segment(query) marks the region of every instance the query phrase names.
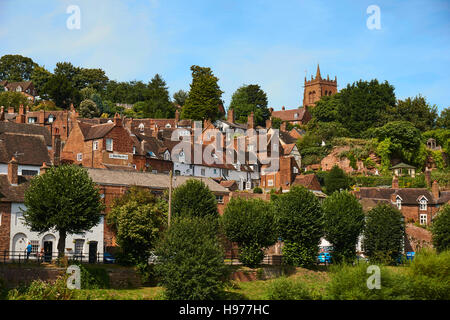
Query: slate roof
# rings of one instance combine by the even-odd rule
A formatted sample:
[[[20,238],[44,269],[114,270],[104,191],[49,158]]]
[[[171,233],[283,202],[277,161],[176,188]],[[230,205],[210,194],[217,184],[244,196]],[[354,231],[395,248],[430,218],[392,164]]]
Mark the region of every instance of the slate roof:
[[[24,203],[24,195],[27,188],[28,188],[31,177],[27,177],[21,176],[18,177],[20,183],[16,186],[10,185],[7,175],[0,175],[0,194],[4,195],[0,198],[0,202],[9,202]]]
[[[16,123],[12,122],[0,121],[0,134],[6,132],[11,133],[15,133],[35,135],[43,135],[44,139],[47,146],[52,146],[52,138],[50,133],[48,129],[39,125],[29,124]]]
[[[159,189],[163,190],[169,188],[169,175],[163,174],[155,174],[147,172],[128,171],[118,170],[96,169],[89,168],[87,170],[89,175],[94,182],[100,185],[136,186],[147,187],[153,189]],[[175,176],[172,181],[172,185],[174,188],[186,182],[187,180],[192,179],[200,180],[204,182],[212,192],[224,193],[228,193],[228,190],[210,178],[206,178],[183,176]]]
[[[24,165],[30,165],[41,166],[44,162],[51,163],[51,162],[43,135],[35,135],[15,133],[0,133],[0,163],[8,163],[14,155],[19,164]]]

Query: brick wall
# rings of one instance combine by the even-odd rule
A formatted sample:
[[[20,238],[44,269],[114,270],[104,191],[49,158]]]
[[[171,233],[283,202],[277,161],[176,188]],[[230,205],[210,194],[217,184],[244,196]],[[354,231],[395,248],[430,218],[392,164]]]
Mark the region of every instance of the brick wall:
[[[5,250],[9,250],[10,238],[10,232],[11,210],[11,203],[7,202],[0,202],[0,253],[1,253]]]

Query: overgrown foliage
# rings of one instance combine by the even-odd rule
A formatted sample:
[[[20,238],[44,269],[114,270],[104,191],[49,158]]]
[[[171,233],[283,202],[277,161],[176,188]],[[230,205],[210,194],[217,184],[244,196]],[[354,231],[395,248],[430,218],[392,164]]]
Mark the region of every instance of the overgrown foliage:
[[[450,204],[445,204],[439,211],[436,217],[434,218],[433,223],[431,228],[432,232],[432,239],[434,247],[438,250],[438,252],[444,251],[450,249]]]

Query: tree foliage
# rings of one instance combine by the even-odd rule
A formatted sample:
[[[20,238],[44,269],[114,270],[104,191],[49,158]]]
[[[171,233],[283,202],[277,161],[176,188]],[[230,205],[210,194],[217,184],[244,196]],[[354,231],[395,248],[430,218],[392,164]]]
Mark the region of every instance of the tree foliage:
[[[26,106],[31,104],[30,100],[24,95],[19,92],[5,91],[4,92],[0,92],[0,106],[4,106],[6,108],[10,107],[14,107],[15,111],[18,112],[19,106],[22,105]]]
[[[166,289],[164,293],[165,297],[170,300],[206,300],[217,299],[221,297],[226,279],[227,272],[227,268],[224,263],[224,251],[217,236],[215,225],[210,220],[199,217],[178,217],[166,232],[158,244],[155,253],[158,257],[158,262],[155,266],[155,270],[161,278],[160,284]]]
[[[325,238],[333,244],[333,258],[336,262],[347,261],[353,261],[356,253],[356,245],[363,230],[365,216],[361,205],[356,197],[347,191],[335,192],[324,200],[322,206],[324,213],[324,222]]]
[[[265,126],[265,121],[270,118],[270,112],[268,108],[268,102],[266,93],[261,89],[259,85],[252,84],[250,85],[244,85],[237,89],[232,96],[232,99],[229,108],[234,110],[234,115],[237,122],[243,123],[247,123],[248,117],[252,111],[254,113],[254,117],[255,125]]]
[[[332,169],[330,171],[325,177],[324,184],[325,182],[326,193],[330,195],[336,191],[345,190],[349,188],[351,182],[349,178],[341,168],[340,168],[336,165],[334,165]]]
[[[262,260],[264,256],[263,249],[275,243],[277,238],[277,234],[275,226],[274,216],[269,203],[259,199],[254,199],[248,200],[240,198],[232,198],[228,204],[222,217],[222,221],[225,234],[229,240],[238,244],[240,251],[240,260],[245,266],[253,267],[257,266]]]
[[[190,87],[189,95],[182,110],[181,115],[181,119],[203,120],[208,119],[215,120],[220,116],[218,107],[222,104],[221,96],[223,92],[218,85],[218,79],[212,72],[211,68],[197,66],[191,66],[192,76],[192,80]]]
[[[400,211],[389,204],[379,204],[367,213],[362,245],[365,253],[371,260],[392,263],[400,256],[402,252],[405,233],[405,227],[403,215]]]
[[[100,221],[102,211],[104,207],[101,201],[100,194],[95,184],[89,176],[86,170],[80,167],[72,165],[61,165],[63,166],[49,168],[47,172],[32,179],[30,185],[25,193],[25,199],[24,203],[27,209],[22,213],[26,223],[30,228],[31,231],[35,231],[41,233],[51,230],[55,230],[59,232],[58,252],[60,256],[64,255],[66,235],[82,233],[97,225]]]
[[[433,220],[432,229],[431,227],[432,233],[432,239],[434,247],[440,252],[450,249],[450,204],[445,204],[439,211],[438,216]]]
[[[100,111],[97,106],[97,104],[93,101],[89,99],[86,99],[81,102],[79,107],[78,110],[81,118],[92,118],[100,116]]]
[[[7,80],[10,82],[15,82],[26,81],[30,80],[34,69],[38,65],[30,58],[19,55],[8,55],[1,56],[0,61],[0,80]]]
[[[273,205],[278,233],[282,238],[285,243],[283,254],[286,263],[298,266],[310,266],[315,263],[318,250],[318,246],[323,233],[323,211],[316,196],[310,191],[303,187],[294,186],[288,193],[281,194],[274,198]]]

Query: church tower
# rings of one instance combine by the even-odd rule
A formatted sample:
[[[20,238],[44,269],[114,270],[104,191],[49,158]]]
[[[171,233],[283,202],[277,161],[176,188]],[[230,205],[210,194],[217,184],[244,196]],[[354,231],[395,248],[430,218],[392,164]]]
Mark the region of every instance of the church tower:
[[[336,75],[334,80],[330,80],[328,74],[326,79],[322,79],[319,66],[318,64],[315,79],[311,74],[311,80],[308,81],[305,75],[303,106],[315,106],[315,103],[323,96],[330,96],[333,94],[337,93],[337,79]]]

